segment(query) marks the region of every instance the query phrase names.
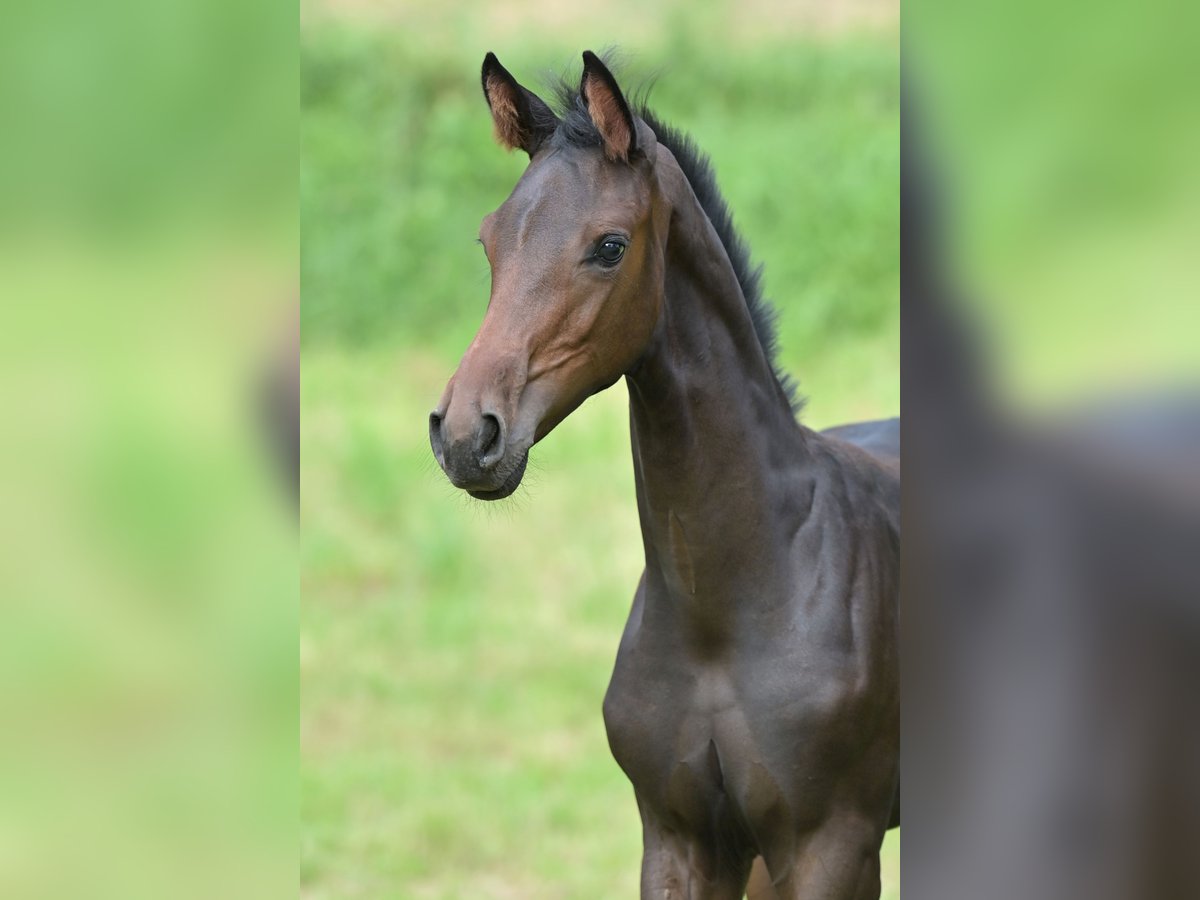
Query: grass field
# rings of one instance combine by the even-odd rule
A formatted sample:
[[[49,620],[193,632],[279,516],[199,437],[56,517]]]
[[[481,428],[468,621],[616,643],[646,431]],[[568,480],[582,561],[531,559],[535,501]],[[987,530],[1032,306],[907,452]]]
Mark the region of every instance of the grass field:
[[[309,898],[600,898],[636,896],[641,835],[631,789],[608,753],[599,707],[642,560],[628,445],[625,390],[621,384],[585,404],[533,452],[525,486],[508,502],[485,506],[467,501],[447,484],[428,452],[426,416],[478,323],[487,297],[487,266],[474,241],[479,219],[503,199],[523,164],[494,146],[476,74],[484,51],[491,48],[530,87],[544,68],[571,62],[590,41],[575,21],[504,50],[476,27],[455,43],[349,15],[306,22],[302,32],[302,271],[303,275],[301,725],[302,896]],[[707,150],[779,308],[783,359],[810,398],[806,421],[816,426],[899,411],[898,241],[899,81],[895,31],[780,34],[723,42],[723,20],[713,15],[677,29],[665,24],[643,33],[627,71],[644,74],[664,61],[652,99],[664,118],[687,128]],[[898,838],[885,846],[885,898],[899,897]]]

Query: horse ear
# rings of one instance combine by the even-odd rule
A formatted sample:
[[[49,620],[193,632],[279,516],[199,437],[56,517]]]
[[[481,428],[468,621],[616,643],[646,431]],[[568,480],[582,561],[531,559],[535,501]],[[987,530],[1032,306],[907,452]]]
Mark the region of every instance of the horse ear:
[[[602,137],[606,156],[611,160],[627,161],[637,148],[637,131],[632,113],[612,74],[600,59],[592,51],[585,51],[583,55],[584,67],[580,91],[592,120]]]
[[[522,87],[500,63],[494,53],[489,52],[485,57],[481,73],[482,88],[493,117],[496,139],[507,149],[522,148],[532,157],[544,141],[557,127],[558,119],[547,105],[535,94]]]

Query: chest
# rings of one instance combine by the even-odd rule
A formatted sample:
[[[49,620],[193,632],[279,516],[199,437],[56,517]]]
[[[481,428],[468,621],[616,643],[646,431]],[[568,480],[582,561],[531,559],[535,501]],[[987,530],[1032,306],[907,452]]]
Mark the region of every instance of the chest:
[[[750,823],[771,816],[781,807],[821,808],[823,789],[833,781],[820,776],[828,761],[838,759],[839,721],[845,719],[850,698],[844,689],[849,680],[833,666],[778,648],[761,647],[762,659],[699,662],[681,655],[671,642],[644,635],[623,643],[605,701],[605,719],[611,750],[644,802],[679,829],[707,829],[718,811]]]

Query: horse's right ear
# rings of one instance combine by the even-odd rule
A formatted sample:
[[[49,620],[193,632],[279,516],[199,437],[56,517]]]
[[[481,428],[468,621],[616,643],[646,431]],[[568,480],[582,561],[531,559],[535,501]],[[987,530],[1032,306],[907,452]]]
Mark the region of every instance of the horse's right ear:
[[[522,148],[532,157],[558,125],[558,119],[546,104],[535,94],[522,87],[500,63],[495,55],[489,51],[483,62],[481,76],[483,91],[493,117],[496,139],[507,149]]]

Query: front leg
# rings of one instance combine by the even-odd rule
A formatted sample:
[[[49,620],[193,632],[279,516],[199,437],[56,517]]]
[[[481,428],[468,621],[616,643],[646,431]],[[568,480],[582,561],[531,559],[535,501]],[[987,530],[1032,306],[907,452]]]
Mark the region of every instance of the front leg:
[[[746,889],[746,900],[779,900],[763,858],[760,856],[755,858]]]
[[[883,829],[860,816],[852,814],[835,814],[800,841],[794,858],[786,861],[767,860],[778,900],[878,900],[881,890],[879,853],[883,837]]]
[[[742,900],[750,868],[750,860],[719,858],[706,841],[683,835],[666,827],[647,812],[639,797],[639,807],[642,812],[644,850],[641,877],[641,900]]]

